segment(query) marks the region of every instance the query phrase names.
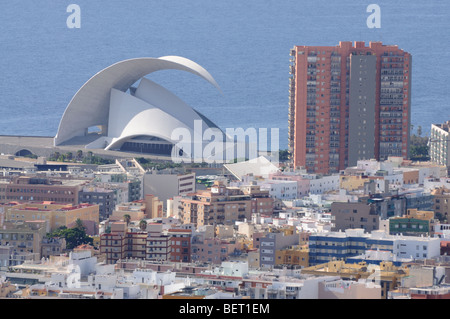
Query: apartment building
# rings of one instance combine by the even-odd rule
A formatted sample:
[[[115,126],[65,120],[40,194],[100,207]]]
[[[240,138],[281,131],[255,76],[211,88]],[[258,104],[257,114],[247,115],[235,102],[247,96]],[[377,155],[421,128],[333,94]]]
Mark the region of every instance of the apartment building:
[[[295,233],[289,234],[280,231],[274,230],[259,239],[260,265],[261,268],[269,269],[273,269],[277,263],[277,251],[292,245],[299,245],[300,235]]]
[[[398,287],[398,283],[405,277],[409,276],[409,271],[407,267],[402,266],[398,267],[392,264],[392,262],[383,262],[378,265],[368,265],[365,263],[353,264],[349,264],[342,260],[335,260],[319,265],[317,265],[302,269],[302,273],[317,276],[338,276],[345,280],[351,280],[355,278],[365,279],[367,280],[374,281],[376,285],[379,285],[381,289],[381,293],[380,295],[382,299],[386,299],[389,292],[394,290]]]
[[[171,252],[172,250],[170,241],[171,237],[165,233],[158,231],[149,231],[147,239],[147,251],[145,259],[152,261],[171,261]]]
[[[196,234],[192,239],[192,251],[191,258],[192,262],[199,262],[211,264],[219,264],[223,261],[227,260],[229,257],[235,250],[240,248],[240,244],[235,240],[226,240],[215,237],[209,237],[204,234]]]
[[[384,45],[380,42],[370,42],[368,47],[364,42],[357,41],[353,44],[349,42],[341,42],[336,46],[295,46],[291,51],[289,110],[289,147],[294,167],[304,167],[308,172],[325,173],[336,173],[345,168],[356,164],[357,160],[374,158],[381,161],[391,156],[408,157],[410,117],[411,73],[412,58],[410,54],[394,45]]]
[[[99,205],[83,204],[74,205],[70,204],[59,204],[51,202],[31,202],[7,207],[5,210],[5,219],[9,221],[33,221],[44,220],[48,222],[47,227],[47,232],[51,232],[62,226],[68,227],[74,224],[79,219],[87,223],[92,222],[93,226],[87,226],[87,233],[94,235],[98,233],[97,229],[99,222]]]
[[[275,255],[275,265],[278,266],[283,265],[293,267],[297,267],[301,268],[309,266],[309,252],[306,246],[294,245],[282,249],[276,250]]]
[[[51,256],[58,256],[62,254],[66,248],[66,240],[63,238],[43,238],[41,242],[41,258],[48,258]]]
[[[447,167],[447,171],[450,171],[450,120],[449,120],[442,124],[432,124],[431,129],[429,143],[429,148],[430,160],[434,163],[445,166]]]
[[[40,259],[41,255],[41,246],[42,240],[47,232],[46,231],[46,221],[29,221],[27,222],[6,222],[0,232],[0,246],[8,246],[12,247],[11,254],[17,253],[18,255],[31,254],[34,256],[34,260]]]
[[[416,209],[408,209],[406,215],[399,217],[393,217],[389,219],[389,234],[399,234],[415,236],[425,235],[426,236],[434,236],[435,232],[435,225],[437,222],[434,217],[435,213],[432,211],[420,211]]]
[[[433,210],[435,213],[436,218],[440,220],[442,222],[446,223],[449,221],[450,209],[450,189],[444,187],[440,187],[438,188],[433,190],[431,193],[433,197]]]
[[[79,193],[84,185],[85,185],[90,181],[83,179],[54,179],[45,177],[29,176],[17,176],[12,178],[7,184],[3,184],[4,187],[0,187],[0,191],[5,191],[0,196],[4,196],[5,200],[16,201],[50,201],[75,205],[79,203]]]
[[[174,262],[191,262],[191,244],[192,232],[191,230],[177,229],[169,229],[167,233],[170,238],[171,253],[170,260]]]
[[[116,204],[115,198],[115,194],[114,190],[97,187],[91,187],[83,187],[79,194],[79,198],[78,203],[85,203],[97,205],[99,206],[99,216],[100,220],[106,220],[112,213]]]
[[[374,232],[372,237],[370,234],[365,233],[363,229],[346,229],[348,230],[337,232],[320,233],[310,235],[309,240],[309,261],[310,265],[316,265],[330,261],[334,258],[338,260],[345,260],[349,257],[361,255],[368,249],[372,250],[377,249],[391,251],[393,250],[393,239],[388,237],[384,232]]]
[[[176,196],[181,196],[186,194],[196,192],[196,186],[195,173],[184,173],[171,170],[165,170],[159,171],[153,170],[146,173],[143,178],[144,184],[144,194],[152,194],[156,196],[165,203],[167,200]]]
[[[101,234],[100,239],[100,253],[104,255],[106,263],[110,264],[114,264],[125,256],[125,244],[124,240],[127,230],[127,226],[125,222],[115,222],[110,225],[111,229],[110,233],[105,233]]]
[[[181,202],[183,213],[183,223],[187,224],[192,223],[197,227],[204,225],[232,224],[236,221],[242,221],[251,219],[252,207],[252,194],[246,194],[238,188],[226,187],[223,183],[216,181],[212,187],[208,190],[199,191],[195,193],[184,196]]]
[[[163,203],[155,196],[150,194],[146,195],[144,199],[128,202],[117,204],[115,209],[112,213],[109,219],[112,221],[116,221],[123,220],[125,215],[130,215],[130,221],[139,221],[142,219],[163,218]]]
[[[309,259],[310,265],[316,265],[334,260],[342,260],[346,261],[349,257],[364,255],[367,250],[377,250],[391,252],[397,258],[411,258],[415,260],[420,260],[433,258],[439,256],[440,252],[440,238],[425,237],[419,236],[404,236],[390,235],[382,231],[374,231],[370,233],[365,233],[363,229],[349,229],[341,232],[331,232],[311,235],[309,241]]]
[[[113,264],[122,259],[135,259],[151,261],[184,262],[190,262],[191,258],[191,230],[171,228],[166,230],[163,223],[156,222],[148,223],[145,231],[134,227],[130,227],[124,222],[113,222],[111,225],[111,232],[100,235],[100,252],[105,255],[107,263]]]
[[[437,238],[421,236],[401,236],[394,238],[393,252],[397,257],[402,258],[412,258],[415,260],[422,260],[431,259],[439,256],[441,247],[440,248],[440,243],[441,239]]]
[[[380,217],[377,212],[375,204],[364,202],[333,202],[331,205],[331,213],[334,225],[331,230],[336,231],[341,230],[343,231],[349,228],[361,228],[368,232],[378,229]]]

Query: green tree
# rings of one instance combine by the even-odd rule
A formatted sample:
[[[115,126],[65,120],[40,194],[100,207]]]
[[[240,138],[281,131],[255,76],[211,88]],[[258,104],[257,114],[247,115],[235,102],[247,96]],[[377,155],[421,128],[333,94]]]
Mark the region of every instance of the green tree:
[[[287,150],[280,150],[279,153],[279,160],[282,162],[289,160],[289,151]]]
[[[49,160],[53,161],[57,161],[60,156],[60,153],[59,152],[55,152],[50,156]]]
[[[83,231],[87,230],[86,229],[84,225],[83,224],[82,220],[79,218],[78,218],[75,223],[75,228],[77,228]]]
[[[418,160],[425,161],[429,160],[429,152],[428,141],[428,137],[424,136],[422,137],[414,134],[410,136],[410,159],[413,160]]]
[[[142,231],[145,231],[147,227],[147,221],[143,219],[139,222],[139,226]]]
[[[66,248],[70,250],[78,246],[83,244],[87,244],[92,245],[93,243],[93,238],[89,237],[86,233],[84,229],[81,229],[76,226],[73,228],[68,228],[63,226],[48,234],[47,235],[48,238],[65,238],[66,242]]]

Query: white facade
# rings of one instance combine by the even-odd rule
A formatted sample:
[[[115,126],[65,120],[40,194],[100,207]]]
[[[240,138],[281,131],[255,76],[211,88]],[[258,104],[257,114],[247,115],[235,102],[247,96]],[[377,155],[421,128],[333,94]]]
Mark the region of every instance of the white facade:
[[[436,257],[440,255],[440,239],[438,238],[423,237],[409,236],[403,236],[394,239],[393,252],[397,257],[402,258],[426,259],[430,259]]]
[[[234,142],[211,121],[197,111],[193,109],[171,92],[143,76],[157,71],[171,69],[186,71],[199,76],[220,90],[219,86],[208,72],[198,64],[185,58],[176,56],[166,56],[158,58],[139,58],[122,61],[112,65],[99,72],[86,82],[72,98],[64,113],[54,140],[54,146],[61,145],[73,139],[91,149],[120,150],[124,143],[133,150],[148,148],[150,153],[182,161],[203,160],[212,162],[217,161],[232,160],[239,156],[246,157],[247,154],[234,154],[234,148],[243,146],[246,152],[254,147],[244,141]],[[131,86],[139,81],[137,89]],[[255,152],[250,158],[257,157]]]
[[[70,263],[79,267],[81,275],[87,275],[96,271],[97,261],[97,257],[92,256],[92,255],[91,251],[87,250],[85,251],[79,251],[71,252],[69,256]]]
[[[166,204],[166,213],[167,217],[170,217],[171,216],[178,219],[181,219],[182,215],[181,217],[182,212],[179,208],[181,204],[181,200],[184,198],[181,196],[175,196],[172,198],[167,199]]]
[[[450,167],[450,136],[449,131],[450,121],[445,122],[447,123],[441,124],[432,124],[429,142],[430,154],[430,160],[435,163],[449,167]]]
[[[335,174],[336,175],[323,176],[315,179],[311,179],[310,182],[309,190],[310,194],[322,194],[326,192],[338,190],[340,186],[339,175]]]
[[[439,188],[444,187],[448,189],[450,189],[450,178],[446,177],[442,177],[440,178],[426,178],[424,181],[424,188],[427,190],[432,190],[436,188]]]
[[[286,181],[270,180],[268,181],[259,183],[261,190],[269,191],[269,194],[273,197],[280,199],[293,199],[297,198],[297,181]]]
[[[169,69],[183,70],[197,75],[203,78],[215,86],[220,90],[216,82],[207,71],[193,61],[181,57],[169,56],[158,58],[144,58],[132,59],[119,62],[99,72],[86,82],[74,96],[65,111],[60,123],[57,134],[55,138],[55,145],[58,145],[76,136],[85,136],[87,132],[88,128],[96,126],[103,127],[107,127],[110,121],[109,114],[111,89],[122,92],[126,92],[132,84],[149,74],[160,70]],[[166,97],[166,90],[160,95]],[[183,108],[183,106],[177,105],[177,109]],[[120,121],[120,119],[112,119],[112,121]],[[117,130],[117,128],[107,128],[112,130]],[[156,100],[160,96],[155,96]]]
[[[216,267],[213,271],[214,274],[218,275],[229,276],[242,277],[248,274],[249,270],[248,263],[246,262],[222,262],[220,267]]]

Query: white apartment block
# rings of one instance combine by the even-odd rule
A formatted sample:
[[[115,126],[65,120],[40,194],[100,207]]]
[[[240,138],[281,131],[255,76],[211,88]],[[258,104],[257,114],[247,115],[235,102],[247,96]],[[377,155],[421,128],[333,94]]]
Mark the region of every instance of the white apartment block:
[[[339,190],[340,184],[339,175],[337,174],[333,174],[335,175],[324,176],[310,180],[310,194],[322,194],[331,191]]]
[[[271,196],[282,200],[287,199],[293,199],[297,198],[297,181],[287,181],[271,180],[267,180],[267,181],[259,183],[261,190],[267,190]]]
[[[434,163],[445,166],[450,167],[450,120],[442,124],[432,124],[429,142],[429,148],[430,160]]]
[[[397,257],[401,258],[426,259],[430,259],[436,257],[440,255],[440,238],[421,237],[411,236],[401,236],[395,238],[393,244],[393,252]]]

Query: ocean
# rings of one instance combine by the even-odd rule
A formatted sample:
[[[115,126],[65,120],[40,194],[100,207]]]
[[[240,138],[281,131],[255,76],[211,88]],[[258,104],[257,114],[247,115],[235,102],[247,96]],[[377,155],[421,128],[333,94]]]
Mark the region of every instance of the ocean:
[[[0,73],[0,135],[55,136],[65,108],[79,88],[91,77],[104,68],[119,61],[132,58],[177,55],[192,59],[210,72],[221,88],[222,94],[203,79],[182,71],[162,71],[151,74],[149,78],[163,85],[222,128],[279,128],[279,142],[281,150],[287,148],[289,69],[289,51],[296,45],[336,45],[341,41],[381,41],[385,44],[395,44],[412,54],[412,122],[415,131],[418,126],[422,127],[423,134],[429,134],[431,124],[450,120],[449,102],[450,94],[450,2],[446,0],[420,1],[395,0],[381,1],[342,0],[338,1],[303,0],[230,0],[226,1],[194,0],[187,1],[177,0],[154,1],[150,0],[110,1],[74,0],[66,1],[44,0],[23,0],[19,1],[0,1]],[[368,28],[366,21],[371,13],[366,11],[368,4],[376,3],[381,9],[381,28]],[[70,4],[78,4],[81,10],[81,28],[68,28],[66,21],[70,14],[66,10]]]

